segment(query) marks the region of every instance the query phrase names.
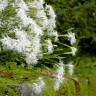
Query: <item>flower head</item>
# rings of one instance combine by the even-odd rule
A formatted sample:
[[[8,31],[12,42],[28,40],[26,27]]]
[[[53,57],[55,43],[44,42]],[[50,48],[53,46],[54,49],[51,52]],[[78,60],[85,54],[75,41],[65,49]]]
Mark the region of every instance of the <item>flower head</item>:
[[[77,51],[77,48],[73,47],[71,47],[71,52],[73,56],[75,56]]]
[[[72,61],[68,62],[68,66],[67,64],[68,68],[68,72],[71,76],[74,72],[74,64],[73,66]]]
[[[48,44],[48,52],[49,54],[53,52],[53,45],[51,40],[49,39],[47,40]]]
[[[8,5],[8,1],[6,0],[0,0],[0,11],[4,10]]]
[[[42,78],[43,77],[39,77],[38,80],[40,82],[36,83],[33,83],[33,91],[35,95],[36,96],[40,96],[44,87],[45,87],[45,83]]]
[[[54,90],[57,91],[59,89],[60,85],[63,81],[64,79],[63,74],[64,76],[64,65],[62,61],[60,61],[59,65],[58,63],[58,68],[56,72],[55,82],[54,86]]]
[[[69,32],[68,33],[66,36],[67,36],[69,41],[70,41],[70,42],[72,46],[75,42],[76,43],[75,33]]]

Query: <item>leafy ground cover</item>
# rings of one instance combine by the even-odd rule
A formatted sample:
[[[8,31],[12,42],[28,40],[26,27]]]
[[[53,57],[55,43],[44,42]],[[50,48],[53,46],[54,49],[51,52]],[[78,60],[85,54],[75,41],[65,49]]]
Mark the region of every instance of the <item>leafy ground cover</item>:
[[[18,96],[19,93],[18,92],[16,89],[17,88],[12,88],[9,86],[8,85],[12,84],[16,84],[29,83],[36,82],[36,79],[41,76],[42,76],[46,84],[45,88],[43,92],[43,96],[95,96],[96,88],[96,66],[95,57],[91,57],[93,58],[91,59],[88,57],[81,57],[80,63],[77,65],[75,65],[75,71],[73,76],[71,76],[67,73],[64,75],[65,79],[59,90],[55,92],[53,89],[54,80],[54,76],[53,75],[55,71],[55,67],[54,67],[50,69],[49,68],[45,66],[37,67],[31,67],[30,69],[28,68],[24,68],[24,66],[20,65],[17,66],[16,63],[12,62],[8,62],[4,65],[0,65],[0,96],[4,96],[4,95],[6,92],[8,96]]]

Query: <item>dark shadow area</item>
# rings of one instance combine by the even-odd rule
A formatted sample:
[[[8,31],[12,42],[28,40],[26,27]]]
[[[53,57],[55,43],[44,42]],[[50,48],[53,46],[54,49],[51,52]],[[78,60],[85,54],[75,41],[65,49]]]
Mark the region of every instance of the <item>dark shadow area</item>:
[[[96,56],[96,41],[94,41],[92,37],[88,37],[90,38],[84,38],[80,39],[80,41],[78,45],[81,47],[79,47],[80,53],[80,54],[84,54],[87,55],[85,54],[92,55]]]

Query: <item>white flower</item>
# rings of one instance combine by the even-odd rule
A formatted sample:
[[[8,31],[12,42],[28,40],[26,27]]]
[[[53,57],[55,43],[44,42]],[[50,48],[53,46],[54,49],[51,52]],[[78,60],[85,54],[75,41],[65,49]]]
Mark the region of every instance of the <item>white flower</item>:
[[[28,3],[29,8],[33,8],[34,11],[35,9],[34,14],[35,15],[31,14],[36,18],[34,18],[38,24],[38,26],[39,24],[43,31],[44,30],[45,30],[48,24],[48,20],[45,12],[43,4],[46,3],[42,0],[35,0],[30,3]]]
[[[42,94],[42,92],[45,86],[45,82],[43,80],[41,76],[40,78],[39,76],[38,81],[37,83],[27,83],[21,84],[17,87],[20,87],[18,89],[20,90],[20,94],[22,94],[19,96],[41,96]]]
[[[71,52],[73,56],[75,56],[77,51],[77,48],[73,47],[71,47]]]
[[[47,28],[48,24],[48,20],[46,14],[44,10],[37,10],[36,17],[37,18],[36,21],[42,28],[44,30]]]
[[[47,5],[46,8],[42,5],[45,3],[44,0],[34,0],[30,2],[24,2],[24,0],[14,0],[14,2],[12,2],[13,7],[16,8],[16,13],[17,11],[16,17],[20,19],[18,22],[18,28],[13,29],[15,30],[10,30],[10,32],[14,32],[15,33],[15,37],[14,39],[8,36],[5,36],[0,39],[0,40],[2,43],[4,51],[5,49],[12,50],[22,53],[25,57],[26,62],[29,64],[35,64],[39,61],[38,60],[42,58],[42,48],[41,39],[46,29],[47,31],[49,36],[52,35],[50,36],[54,35],[56,41],[58,38],[58,36],[57,31],[54,30],[56,21],[55,18],[56,17],[55,13],[53,9],[50,5]],[[49,39],[47,43],[48,53],[52,53],[53,51],[53,45],[51,39]],[[4,9],[8,4],[6,3],[10,2],[6,0],[2,0],[1,2],[0,0],[0,6],[1,10],[5,10]],[[34,16],[32,17],[29,11],[31,8],[35,9],[36,14],[34,14],[35,16],[37,18],[33,18]],[[28,29],[26,32],[24,28],[28,28]],[[48,16],[46,15],[48,14],[50,18],[46,17]],[[0,25],[2,28],[1,23],[3,22],[0,22]],[[47,14],[46,13],[46,12],[47,9]]]
[[[36,64],[38,60],[39,52],[41,55],[40,51],[41,52],[40,48],[41,46],[40,41],[40,37],[36,36],[33,38],[33,42],[31,42],[28,38],[28,33],[27,35],[25,31],[22,31],[18,29],[14,29],[14,31],[16,35],[16,37],[15,35],[16,39],[13,39],[8,36],[6,37],[2,37],[4,38],[0,40],[2,43],[4,49],[9,49],[17,51],[23,53],[26,57],[26,61],[28,64],[32,64],[32,63]]]
[[[62,79],[62,77],[58,75],[56,79],[55,77],[54,89],[55,91],[59,90],[61,82],[62,83],[64,79],[63,77]]]
[[[53,6],[47,5],[46,4],[46,9],[47,13],[50,17],[51,18],[55,18],[56,16],[54,11],[52,7]]]
[[[58,70],[57,68],[56,74],[54,86],[54,90],[56,91],[59,90],[60,84],[63,83],[64,77],[63,78],[64,72],[64,65],[62,61],[61,60],[58,66]]]
[[[42,77],[39,77],[38,80],[39,81],[38,85],[39,85],[41,89],[43,89],[45,85],[45,82],[44,82]]]
[[[8,0],[0,0],[0,11],[4,10],[8,5]]]
[[[58,41],[58,32],[54,30],[52,32],[51,31],[49,35],[52,36],[56,37],[55,38],[54,42],[55,40],[55,42]]]
[[[45,86],[45,83],[41,77],[37,79],[40,81],[37,83],[33,83],[33,91],[35,95],[35,96],[39,95],[37,96],[40,96]]]
[[[20,0],[21,1],[17,0],[16,4],[17,3],[18,7],[21,8],[21,9],[26,11],[28,10],[28,7],[27,4],[23,0]],[[19,2],[18,1],[19,1]]]
[[[68,33],[66,36],[67,36],[69,41],[70,41],[70,42],[72,46],[75,42],[76,43],[75,33],[69,32]]]
[[[40,37],[39,36],[35,36],[32,41],[32,45],[31,48],[32,46],[31,50],[33,50],[27,54],[26,57],[26,61],[28,64],[32,64],[32,63],[36,64],[38,62],[38,58],[40,55],[40,58],[42,53],[41,52],[41,48]]]
[[[53,6],[47,5],[46,6],[46,13],[48,17],[48,20],[47,29],[49,33],[50,36],[53,31],[54,33],[54,29],[56,26],[55,22],[56,24],[56,18],[55,20],[56,16],[56,15],[52,7]]]
[[[26,10],[19,9],[17,13],[17,16],[21,18],[22,22],[24,25],[24,26],[28,26],[30,23],[30,22],[25,11]]]
[[[31,63],[36,64],[38,61],[37,54],[33,53],[35,52],[29,52],[31,53],[26,53],[26,58],[25,59],[28,64],[33,64]]]
[[[49,55],[51,53],[53,53],[53,45],[51,40],[49,39],[47,40],[48,44],[48,51]]]
[[[44,0],[35,0],[33,1],[28,3],[28,6],[32,8],[35,8],[39,10],[43,9],[43,4],[45,3]]]
[[[69,47],[71,50],[71,52],[66,52],[63,54],[72,54],[72,56],[75,56],[77,51],[77,48],[73,47]]]
[[[63,69],[64,65],[62,61],[60,61],[60,63],[56,66],[58,66],[57,73],[61,75],[65,74],[64,73],[64,67]]]
[[[71,61],[70,61],[67,66],[68,66],[68,73],[71,75],[75,74],[74,73],[74,66]]]
[[[36,6],[36,8],[41,9],[43,9],[44,0],[35,0],[36,4],[35,2]]]
[[[23,52],[21,53],[26,52],[26,48],[29,47],[30,47],[31,44],[27,37],[27,36],[26,32],[18,30],[19,29],[15,29],[14,31],[16,35],[16,39],[13,39],[8,36],[2,38],[1,41],[3,45],[4,50],[5,49],[9,49],[14,50],[19,52]]]

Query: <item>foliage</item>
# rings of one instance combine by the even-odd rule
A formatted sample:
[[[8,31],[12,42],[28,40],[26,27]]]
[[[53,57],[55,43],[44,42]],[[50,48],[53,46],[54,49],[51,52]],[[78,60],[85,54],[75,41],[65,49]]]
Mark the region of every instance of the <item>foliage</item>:
[[[4,32],[5,34],[10,32],[10,30],[14,29],[14,26],[15,28],[18,24],[19,17],[18,19],[15,15],[16,14],[15,9],[11,4],[11,1],[10,4],[4,9],[6,10],[0,11],[0,22],[2,22],[0,26],[0,36],[1,38],[3,34],[4,36]]]
[[[6,50],[8,51],[1,51],[0,54],[0,63],[3,64],[7,62],[7,63],[10,62],[16,62],[18,66],[19,65],[20,65],[22,61],[22,64],[25,60],[24,61],[24,56],[21,55],[23,54],[10,50]]]
[[[34,82],[38,76],[43,76],[47,86],[45,88],[43,94],[43,96],[81,96],[86,96],[90,95],[91,96],[95,96],[96,88],[95,86],[96,82],[95,74],[96,72],[96,64],[95,57],[90,58],[90,54],[92,54],[96,53],[96,37],[95,39],[96,33],[95,35],[96,28],[95,30],[96,24],[96,7],[95,5],[96,1],[94,0],[79,0],[81,1],[75,0],[45,0],[47,3],[52,5],[57,14],[57,29],[59,33],[59,35],[63,35],[67,33],[70,30],[76,33],[77,41],[77,43],[73,45],[73,46],[78,47],[78,53],[76,57],[71,57],[73,56],[64,54],[65,51],[70,52],[70,48],[67,47],[63,44],[68,44],[68,46],[71,46],[71,45],[67,38],[65,37],[59,37],[59,41],[57,42],[52,41],[52,42],[55,46],[54,48],[54,52],[50,54],[47,54],[47,50],[44,46],[44,51],[45,53],[43,54],[44,58],[40,60],[39,61],[38,65],[34,66],[35,67],[28,65],[30,66],[26,67],[26,63],[24,59],[25,58],[22,54],[12,50],[2,51],[0,49],[0,96],[6,95],[11,96],[18,96],[18,92],[15,88],[11,88],[6,85],[14,84],[18,84]],[[53,82],[54,78],[49,76],[48,78],[48,74],[43,74],[41,73],[46,73],[46,69],[50,69],[51,73],[54,73],[55,68],[55,64],[61,59],[65,61],[65,63],[72,60],[74,61],[75,69],[75,74],[72,76],[68,75],[70,74],[65,73],[65,78],[67,78],[67,80],[65,80],[60,88],[57,92],[53,91],[52,85],[54,81]],[[1,13],[3,14],[0,14],[0,18],[3,23],[4,21],[4,24],[0,30],[0,38],[4,32],[8,32],[8,36],[12,38],[15,38],[15,34],[13,32],[9,32],[10,29],[14,29],[13,26],[18,26],[19,18],[15,17],[15,9],[11,6],[11,2],[7,8],[6,6],[6,10]],[[76,90],[76,84],[69,78],[78,78],[78,84],[80,84],[80,90],[78,93]],[[54,37],[48,37],[48,34],[44,34],[44,38],[43,36],[42,41],[43,43],[44,39],[52,38]],[[33,9],[30,9],[29,12],[35,13]],[[32,1],[34,0],[24,0],[25,2]],[[0,41],[0,46],[2,50],[2,45]],[[28,31],[31,29],[24,28]],[[10,16],[14,17],[15,18],[10,18]],[[86,57],[85,58],[85,54],[88,56]],[[47,33],[46,31],[45,29],[45,33]],[[69,69],[65,69],[66,71]],[[88,54],[86,54],[86,53],[90,53]]]
[[[96,9],[95,11],[96,7],[96,0],[79,0],[81,1],[75,0],[46,0],[47,3],[52,5],[54,8],[56,12],[57,16],[57,29],[59,33],[59,34],[63,34],[67,32],[68,29],[73,28],[73,32],[77,33],[76,34],[78,44],[80,42],[81,42],[81,39],[84,38],[89,38],[91,37],[93,41],[94,45],[96,43],[94,43],[96,40],[95,36],[96,38]],[[87,45],[87,46],[91,46],[90,45],[84,42],[81,43],[83,43]],[[82,48],[83,51],[86,51],[87,50]],[[82,46],[82,45],[79,44],[79,46]],[[95,50],[95,46],[93,46],[94,48]],[[64,41],[65,40],[61,41],[64,42]],[[82,47],[78,48],[80,49]],[[92,50],[92,48],[89,49]],[[80,52],[81,54],[82,52],[82,51]],[[85,52],[88,53],[88,52],[89,51]],[[90,52],[89,54],[91,54]]]
[[[0,73],[0,76],[2,71],[5,75],[6,74],[12,73],[13,74],[13,78],[9,78],[5,76],[0,78],[0,95],[2,96],[7,93],[10,96],[11,96],[12,93],[12,96],[16,95],[14,96],[19,96],[17,91],[16,88],[13,88],[7,85],[15,84],[19,84],[26,83],[36,82],[35,81],[38,76],[43,76],[45,83],[46,81],[46,86],[43,92],[43,96],[82,96],[82,95],[86,96],[90,95],[88,96],[95,96],[96,88],[95,83],[96,85],[96,66],[95,57],[91,57],[93,58],[91,60],[90,57],[83,57],[82,56],[81,60],[79,65],[75,65],[75,74],[72,76],[68,76],[70,75],[66,73],[65,76],[65,78],[78,78],[77,81],[78,81],[80,85],[80,89],[79,93],[78,90],[76,93],[76,90],[74,82],[70,79],[65,80],[58,91],[56,92],[54,91],[52,87],[53,87],[54,78],[47,75],[49,74],[47,74],[48,68],[44,66],[40,67],[34,67],[30,69],[26,69],[22,66],[21,65],[17,66],[16,66],[10,70],[10,69],[6,68],[8,67],[3,65],[0,65],[1,70]],[[53,74],[55,69],[55,68],[51,68],[50,70]],[[10,62],[10,67],[12,67],[13,65],[11,64],[15,62]],[[86,58],[84,59],[82,59],[82,58]],[[9,65],[8,63],[7,65]]]

